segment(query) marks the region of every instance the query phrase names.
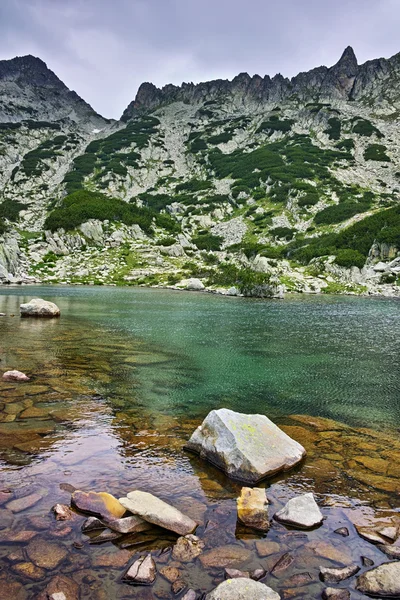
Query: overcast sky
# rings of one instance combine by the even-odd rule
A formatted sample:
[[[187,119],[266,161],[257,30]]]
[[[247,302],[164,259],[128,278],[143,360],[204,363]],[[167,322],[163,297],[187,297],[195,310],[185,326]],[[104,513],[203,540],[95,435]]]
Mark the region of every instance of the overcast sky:
[[[57,75],[105,117],[119,118],[126,106],[134,97],[141,82],[150,81],[160,86],[170,83],[180,84],[184,81],[198,82],[218,78],[231,78],[240,72],[275,75],[278,71],[288,77],[323,64],[330,66],[336,62],[347,45],[352,45],[360,62],[379,57],[389,57],[400,51],[400,0],[106,0],[0,0],[0,60],[28,54],[42,58]]]

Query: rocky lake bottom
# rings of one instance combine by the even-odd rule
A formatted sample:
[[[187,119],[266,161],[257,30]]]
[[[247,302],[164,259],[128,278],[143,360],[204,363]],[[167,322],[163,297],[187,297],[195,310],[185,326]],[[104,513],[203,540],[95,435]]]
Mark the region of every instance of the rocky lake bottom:
[[[351,298],[311,298],[279,302],[205,297],[198,294],[133,290],[49,288],[10,288],[0,291],[0,370],[19,369],[31,377],[29,383],[0,382],[0,599],[33,600],[59,574],[71,580],[67,600],[84,597],[91,600],[181,598],[190,587],[200,596],[224,580],[226,568],[266,570],[265,583],[285,598],[319,598],[327,585],[320,580],[320,567],[360,566],[360,573],[393,559],[383,551],[395,541],[389,536],[400,528],[399,349],[398,301]],[[184,449],[184,444],[209,411],[223,406],[244,412],[264,413],[307,449],[307,458],[294,469],[257,485],[266,488],[271,522],[268,533],[260,533],[237,522],[236,501],[243,485],[227,478],[221,471]],[[189,562],[175,561],[171,551],[178,536],[161,528],[102,540],[98,531],[85,534],[80,530],[87,516],[76,512],[67,521],[57,521],[51,507],[58,503],[69,505],[75,489],[110,493],[118,498],[135,489],[150,492],[181,510],[199,524],[195,534],[205,543],[201,555]],[[282,524],[271,518],[291,497],[312,491],[325,518],[321,526],[304,532]],[[159,573],[152,587],[127,585],[122,576],[136,557],[151,552]],[[20,320],[18,304],[36,295],[58,302],[62,317],[56,320]],[[176,568],[185,588],[174,595],[164,567]],[[365,598],[355,587],[355,576],[333,587],[349,589],[353,599]]]

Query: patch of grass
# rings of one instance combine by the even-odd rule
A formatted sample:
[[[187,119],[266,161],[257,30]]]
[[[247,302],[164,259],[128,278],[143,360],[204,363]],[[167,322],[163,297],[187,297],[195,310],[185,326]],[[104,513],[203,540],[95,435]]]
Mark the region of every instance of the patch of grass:
[[[193,193],[201,191],[208,190],[213,186],[211,181],[205,180],[192,179],[177,185],[175,189],[176,192],[182,192]]]

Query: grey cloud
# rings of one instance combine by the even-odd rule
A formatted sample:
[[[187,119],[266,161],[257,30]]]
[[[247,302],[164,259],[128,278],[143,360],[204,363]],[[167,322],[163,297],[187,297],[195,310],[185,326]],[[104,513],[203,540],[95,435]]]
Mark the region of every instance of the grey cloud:
[[[101,114],[118,118],[127,104],[131,101],[142,81],[151,81],[157,85],[231,77],[242,71],[273,75],[277,72],[290,76],[322,64],[330,65],[337,61],[344,48],[349,44],[353,46],[360,62],[381,56],[390,56],[399,51],[398,34],[400,23],[400,6],[397,0],[314,0],[246,0],[111,0],[0,0],[0,59],[30,53],[41,57],[70,88],[74,89]]]

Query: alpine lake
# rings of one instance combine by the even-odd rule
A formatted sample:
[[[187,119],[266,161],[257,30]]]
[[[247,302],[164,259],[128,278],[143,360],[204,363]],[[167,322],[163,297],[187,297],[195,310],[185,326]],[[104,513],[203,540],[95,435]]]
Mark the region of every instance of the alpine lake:
[[[370,526],[378,520],[390,526],[400,524],[399,504],[400,490],[400,302],[394,299],[335,296],[292,296],[280,301],[233,298],[203,293],[141,288],[38,286],[0,288],[0,372],[17,368],[32,377],[28,383],[0,383],[0,599],[34,600],[57,573],[73,580],[79,587],[80,598],[92,600],[180,598],[185,592],[174,596],[170,583],[159,573],[153,587],[131,586],[122,580],[126,569],[138,555],[151,552],[159,570],[168,565],[179,567],[184,584],[200,593],[210,591],[223,580],[225,566],[248,570],[262,567],[268,572],[265,582],[284,598],[319,598],[326,585],[319,580],[319,566],[335,567],[356,563],[362,567],[361,556],[379,565],[390,560],[379,548],[359,535],[355,527]],[[257,532],[237,523],[236,502],[242,486],[182,447],[210,410],[223,407],[241,412],[265,414],[308,450],[306,459],[294,469],[259,484],[267,489],[270,517],[294,495],[312,491],[326,519],[321,526],[311,531],[294,530],[272,520],[268,534]],[[170,554],[177,536],[160,529],[98,543],[96,532],[86,535],[80,529],[86,517],[77,513],[71,521],[57,521],[51,509],[56,503],[69,504],[73,489],[109,492],[118,498],[135,489],[151,492],[199,522],[196,534],[204,540],[207,560],[176,564]],[[20,319],[18,306],[36,296],[56,303],[61,309],[61,319]],[[354,588],[355,578],[340,585],[351,590],[351,599],[365,598]],[[347,538],[334,532],[339,528],[348,528]],[[273,568],[285,553],[292,558]]]

